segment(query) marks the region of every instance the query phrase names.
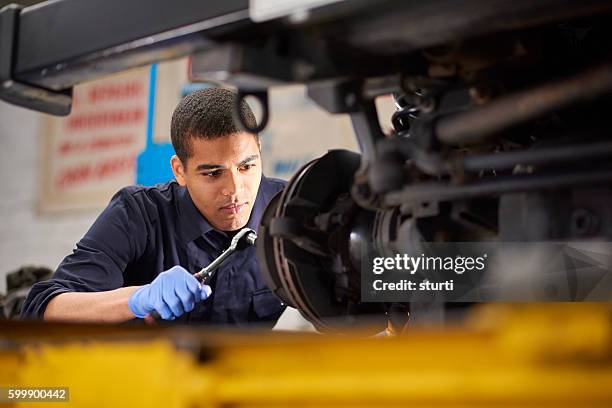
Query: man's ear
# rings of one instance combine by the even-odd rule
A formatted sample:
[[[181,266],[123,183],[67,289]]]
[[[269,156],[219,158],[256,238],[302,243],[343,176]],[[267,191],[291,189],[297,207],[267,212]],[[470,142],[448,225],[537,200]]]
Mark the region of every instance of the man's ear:
[[[185,168],[180,160],[177,155],[173,155],[170,161],[170,164],[174,175],[179,185],[184,186],[186,185],[185,170]]]

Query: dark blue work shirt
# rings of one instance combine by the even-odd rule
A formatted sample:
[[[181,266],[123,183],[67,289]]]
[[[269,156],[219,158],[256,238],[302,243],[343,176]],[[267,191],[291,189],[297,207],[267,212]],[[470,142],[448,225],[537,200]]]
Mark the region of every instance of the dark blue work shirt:
[[[194,273],[206,266],[229,246],[231,240],[225,233],[214,229],[196,208],[186,188],[173,181],[151,187],[133,186],[124,188],[117,193],[86,234],[77,244],[72,254],[64,259],[50,280],[37,283],[32,288],[23,306],[22,317],[41,318],[49,301],[59,293],[106,291],[128,286],[148,284],[160,273],[178,264]],[[211,283],[213,296],[197,304],[194,310],[181,316],[177,321],[193,323],[206,322],[217,324],[245,324],[251,322],[267,322],[270,327],[275,323],[285,307],[267,287],[261,273],[254,246],[233,254],[217,272]],[[263,176],[247,227],[256,230],[267,204],[285,185],[284,181]]]

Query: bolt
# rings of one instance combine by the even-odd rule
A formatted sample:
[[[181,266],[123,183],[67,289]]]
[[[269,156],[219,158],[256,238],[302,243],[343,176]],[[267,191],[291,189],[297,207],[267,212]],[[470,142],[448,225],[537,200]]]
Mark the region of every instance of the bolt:
[[[572,234],[580,237],[592,235],[596,234],[599,230],[599,217],[594,213],[586,209],[580,208],[573,211],[571,215],[570,228]]]
[[[352,93],[347,93],[345,96],[345,105],[348,107],[353,107],[356,102],[356,98],[355,94],[351,92]]]

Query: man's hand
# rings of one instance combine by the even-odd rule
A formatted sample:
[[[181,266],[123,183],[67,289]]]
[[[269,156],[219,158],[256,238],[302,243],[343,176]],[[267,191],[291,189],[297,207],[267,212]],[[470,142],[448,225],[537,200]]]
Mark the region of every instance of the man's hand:
[[[190,312],[194,308],[196,303],[209,297],[212,291],[209,285],[202,285],[186,270],[180,266],[175,266],[170,269],[162,273],[158,276],[149,284],[143,286],[136,290],[131,296],[128,301],[129,308],[136,317],[143,318],[147,315],[155,310],[159,313],[164,320],[173,320],[186,312]]]

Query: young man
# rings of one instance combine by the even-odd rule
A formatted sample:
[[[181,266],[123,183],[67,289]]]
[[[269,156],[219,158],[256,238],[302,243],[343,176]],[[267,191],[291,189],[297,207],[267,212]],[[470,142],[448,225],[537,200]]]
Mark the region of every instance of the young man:
[[[152,187],[133,186],[122,189],[114,197],[70,255],[63,260],[51,279],[34,285],[25,302],[21,316],[49,320],[104,322],[122,322],[136,318],[144,318],[155,310],[165,319],[187,322],[208,322],[218,324],[243,324],[251,322],[267,322],[271,328],[285,307],[267,288],[261,275],[254,247],[236,253],[220,268],[209,286],[199,284],[192,274],[208,264],[229,246],[233,234],[245,226],[256,230],[265,208],[274,195],[284,187],[284,181],[263,177],[259,136],[238,130],[232,119],[232,110],[235,104],[235,92],[217,88],[197,91],[184,98],[177,107],[172,117],[171,136],[176,155],[172,157],[171,164],[176,180]],[[255,126],[255,118],[247,103],[242,103],[241,114],[249,126]]]

